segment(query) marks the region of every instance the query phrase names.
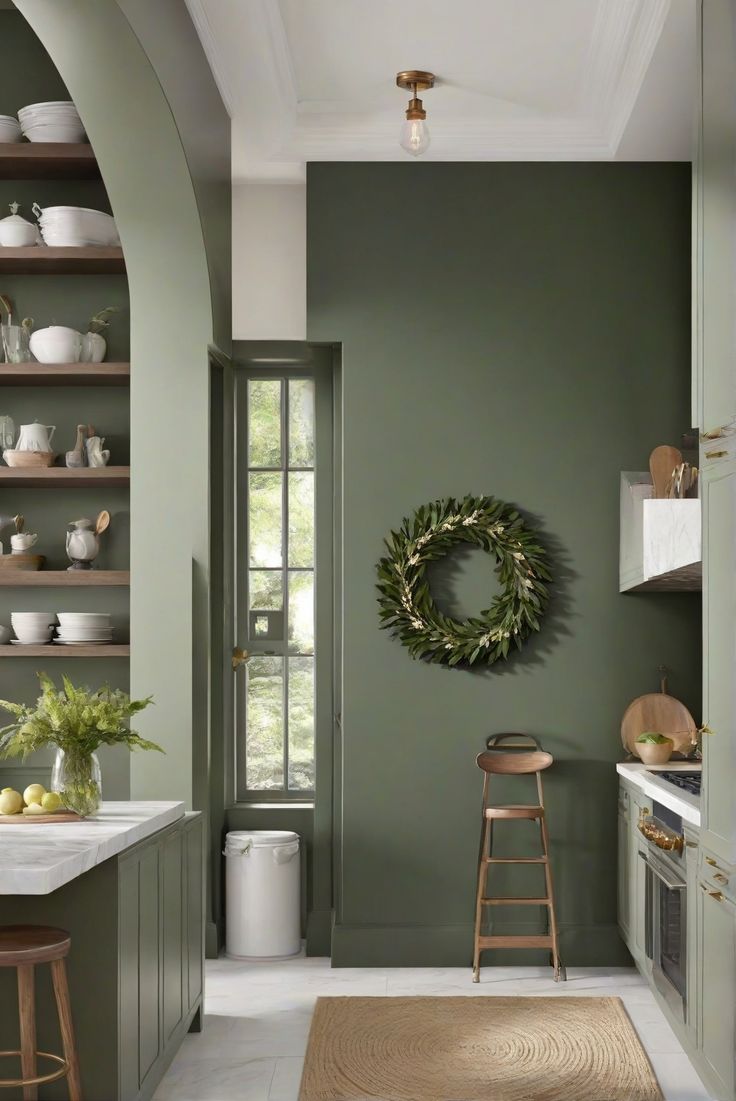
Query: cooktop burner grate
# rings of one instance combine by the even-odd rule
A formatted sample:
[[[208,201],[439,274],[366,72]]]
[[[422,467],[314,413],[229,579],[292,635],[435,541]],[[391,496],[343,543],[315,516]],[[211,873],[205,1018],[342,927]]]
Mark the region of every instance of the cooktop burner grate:
[[[693,795],[698,796],[701,790],[701,771],[658,771],[655,775],[676,787]]]

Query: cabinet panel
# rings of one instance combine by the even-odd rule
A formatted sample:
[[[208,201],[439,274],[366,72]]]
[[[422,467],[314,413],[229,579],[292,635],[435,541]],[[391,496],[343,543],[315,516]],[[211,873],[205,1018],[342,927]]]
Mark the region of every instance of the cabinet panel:
[[[162,913],[162,983],[164,1044],[168,1041],[183,1015],[183,1004],[182,987],[184,975],[184,933],[183,929],[184,909],[182,904],[183,884],[183,834],[179,831],[165,840],[162,845],[161,907]]]
[[[139,861],[139,1050],[140,1080],[141,1084],[160,1053],[160,936],[159,913],[159,846],[152,846],[141,851]]]
[[[704,843],[723,859],[732,861],[735,855],[736,821],[732,792],[736,738],[736,571],[736,458],[709,463],[703,458],[702,486],[704,551],[703,558],[703,717],[715,734],[703,738],[703,810]]]
[[[619,810],[618,819],[618,924],[624,939],[628,944],[630,937],[630,894],[629,885],[630,875],[629,822],[628,811]]]
[[[139,990],[139,862],[136,858],[120,861],[118,902],[120,949],[119,973],[120,977],[119,1006],[120,1096],[126,1099],[137,1096],[140,1082],[139,1060],[138,1056],[139,1040],[138,1008]]]
[[[736,309],[736,252],[733,245],[733,227],[736,222],[736,189],[733,181],[736,174],[736,9],[731,0],[708,0],[702,6],[702,50],[705,61],[702,73],[702,125],[698,190],[702,231],[702,307],[700,319],[702,326],[702,400],[701,427],[707,431],[726,424],[736,416],[736,336],[733,320]]]
[[[203,850],[203,827],[201,817],[185,834],[186,848],[186,884],[188,995],[187,1009],[191,1009],[203,991],[203,938],[204,932],[203,917],[204,913]]]
[[[698,889],[698,957],[699,1047],[703,1058],[719,1086],[719,1096],[733,1096],[734,1084],[734,1037],[736,1033],[736,909],[731,902],[710,891],[701,883]]]

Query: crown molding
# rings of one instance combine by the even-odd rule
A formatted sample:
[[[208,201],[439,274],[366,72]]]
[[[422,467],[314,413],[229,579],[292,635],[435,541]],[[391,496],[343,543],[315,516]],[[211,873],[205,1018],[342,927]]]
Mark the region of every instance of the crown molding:
[[[223,62],[214,33],[209,21],[203,0],[185,0],[190,17],[196,30],[223,102],[229,117],[233,119],[236,109],[236,101],[231,88],[228,69]]]
[[[248,14],[248,42],[241,51],[219,49],[206,9],[225,0],[186,0],[224,101],[239,133],[233,135],[233,176],[235,180],[280,181],[302,178],[304,163],[311,160],[406,160],[398,142],[401,110],[394,115],[347,112],[343,103],[299,102],[293,62],[278,0],[243,0]],[[669,12],[671,0],[600,0],[574,107],[569,117],[537,116],[490,121],[452,118],[439,130],[436,109],[430,118],[433,143],[429,159],[445,161],[476,160],[605,160],[614,158],[631,116]],[[226,63],[237,64],[238,72],[228,71]],[[240,103],[233,89],[248,102]]]

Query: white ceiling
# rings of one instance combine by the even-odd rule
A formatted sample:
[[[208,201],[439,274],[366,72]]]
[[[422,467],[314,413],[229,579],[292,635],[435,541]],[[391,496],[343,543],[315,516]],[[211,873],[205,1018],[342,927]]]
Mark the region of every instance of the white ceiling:
[[[410,67],[436,72],[438,85],[423,95],[433,142],[424,160],[687,160],[691,156],[696,66],[695,0],[186,0],[233,123],[233,178],[239,180],[301,180],[307,160],[406,160],[397,140],[408,94],[395,87],[395,72]]]

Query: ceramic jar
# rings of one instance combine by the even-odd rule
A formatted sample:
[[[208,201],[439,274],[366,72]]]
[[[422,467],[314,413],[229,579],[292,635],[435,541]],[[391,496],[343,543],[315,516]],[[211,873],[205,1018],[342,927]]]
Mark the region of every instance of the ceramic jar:
[[[72,363],[79,362],[82,349],[82,335],[76,330],[63,326],[51,326],[32,333],[30,340],[30,350],[40,363],[49,364]]]
[[[82,336],[80,362],[89,363],[101,363],[105,358],[107,347],[105,338],[99,333],[88,332]]]

